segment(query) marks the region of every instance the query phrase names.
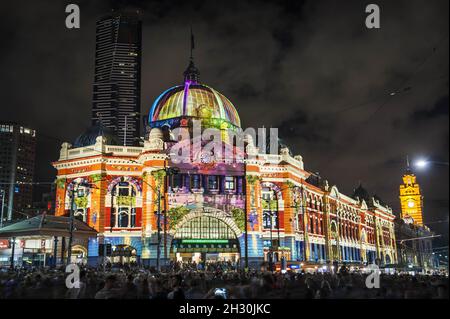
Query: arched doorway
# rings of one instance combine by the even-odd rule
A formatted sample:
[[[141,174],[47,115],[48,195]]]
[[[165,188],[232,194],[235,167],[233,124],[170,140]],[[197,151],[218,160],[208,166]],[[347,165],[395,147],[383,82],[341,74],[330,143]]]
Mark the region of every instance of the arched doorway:
[[[212,214],[196,214],[194,213],[183,220],[174,232],[171,247],[171,259],[182,262],[206,262],[225,261],[238,262],[240,255],[240,247],[238,238],[236,225],[230,225],[231,223],[216,215]]]
[[[360,243],[361,241],[361,248],[360,253],[361,261],[363,262],[367,262],[367,255],[365,247],[366,247],[367,239],[367,235],[365,229],[362,229],[361,234]]]
[[[391,264],[391,258],[389,254],[386,254],[385,257],[385,264],[387,265]]]
[[[80,245],[74,245],[72,248],[71,257],[71,261],[72,263],[81,264],[86,264],[87,260],[87,249],[84,247]]]
[[[337,229],[337,225],[336,221],[333,220],[331,223],[330,228],[332,243],[332,250],[331,248],[332,255],[330,259],[335,261],[339,260],[339,249],[338,245],[339,237],[338,239],[339,234]]]
[[[137,263],[137,250],[133,247],[129,245],[114,245],[116,246],[112,246],[111,259],[111,263],[114,264],[120,264],[120,265],[132,263]]]

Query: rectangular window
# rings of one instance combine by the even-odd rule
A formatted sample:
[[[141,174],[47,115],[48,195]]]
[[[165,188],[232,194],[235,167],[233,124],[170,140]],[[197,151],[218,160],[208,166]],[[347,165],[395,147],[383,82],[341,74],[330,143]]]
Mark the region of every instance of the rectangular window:
[[[129,191],[128,187],[119,187],[119,196],[129,196]]]
[[[198,175],[193,175],[191,179],[191,183],[192,187],[191,188],[195,189],[199,189],[200,187],[200,176]]]
[[[235,178],[232,176],[228,176],[226,177],[225,178],[225,189],[228,190],[235,190]]]
[[[176,174],[172,175],[172,184],[171,186],[175,188],[179,188],[183,186],[182,183],[182,178],[181,174]]]
[[[218,177],[216,176],[208,176],[208,189],[213,190],[219,189],[218,188]]]

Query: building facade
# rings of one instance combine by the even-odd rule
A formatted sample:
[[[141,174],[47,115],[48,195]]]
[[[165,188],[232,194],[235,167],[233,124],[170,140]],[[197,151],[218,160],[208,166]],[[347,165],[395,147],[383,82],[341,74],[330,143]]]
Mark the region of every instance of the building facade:
[[[34,175],[35,163],[36,137],[36,131],[18,124],[12,123],[0,123],[0,203],[4,221],[9,221],[21,216],[20,213],[32,207],[32,184]]]
[[[407,271],[423,272],[432,271],[435,267],[432,243],[432,236],[434,235],[427,226],[421,226],[413,223],[411,219],[405,219],[397,218],[395,221],[395,225],[398,253],[398,262],[401,268]]]
[[[397,258],[393,211],[373,198],[367,200],[347,196],[323,179],[317,180],[313,174],[305,169],[302,155],[292,156],[287,146],[281,146],[275,154],[268,154],[256,146],[253,138],[247,134],[242,148],[235,146],[229,136],[242,130],[239,116],[233,104],[224,95],[199,81],[199,73],[192,59],[181,85],[172,87],[161,94],[150,108],[148,125],[150,129],[143,147],[120,145],[110,131],[99,125],[78,138],[75,147],[68,143],[62,145],[59,159],[52,164],[57,169],[56,216],[68,216],[72,214],[98,231],[98,237],[89,241],[88,254],[89,263],[100,263],[99,245],[105,243],[112,245],[111,261],[150,264],[172,260],[184,261],[219,260],[248,261],[251,267],[265,261],[300,263],[317,266],[340,262],[360,264],[378,261],[387,264],[395,263]],[[202,140],[198,141],[190,135],[194,130],[196,120],[205,128],[216,128],[221,134],[224,152],[205,151]],[[188,161],[175,161],[174,156],[181,142],[189,146]],[[174,137],[175,131],[188,138],[181,139]]]
[[[138,11],[122,11],[113,11],[113,13],[99,20],[96,25],[95,75],[93,89],[92,124],[95,125],[97,121],[101,121],[105,127],[112,129],[122,145],[133,145],[138,144],[140,136],[140,115],[141,56],[142,46],[141,42],[142,28]]]

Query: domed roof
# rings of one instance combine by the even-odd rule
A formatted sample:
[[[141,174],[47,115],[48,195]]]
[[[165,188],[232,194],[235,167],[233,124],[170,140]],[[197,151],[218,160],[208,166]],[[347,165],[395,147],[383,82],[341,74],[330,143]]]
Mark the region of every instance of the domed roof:
[[[241,127],[240,118],[233,104],[223,95],[209,86],[194,82],[186,81],[184,85],[175,86],[162,93],[156,100],[150,110],[149,117],[149,123],[151,127],[160,127],[167,125],[172,128],[178,126],[182,118],[189,119],[187,118],[204,120],[203,123],[208,122],[212,127],[237,129]]]
[[[90,146],[95,144],[97,136],[101,136],[106,139],[105,144],[110,145],[120,145],[119,141],[117,137],[114,133],[112,129],[103,126],[101,122],[97,122],[97,123],[89,128],[82,134],[77,137],[73,145],[74,148]]]

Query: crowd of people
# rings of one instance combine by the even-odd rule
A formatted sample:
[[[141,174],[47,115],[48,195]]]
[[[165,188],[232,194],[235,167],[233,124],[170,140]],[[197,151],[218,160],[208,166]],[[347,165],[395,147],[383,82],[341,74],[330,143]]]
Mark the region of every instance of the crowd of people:
[[[82,267],[79,273],[79,286],[68,289],[66,283],[67,274],[64,268],[56,269],[11,269],[0,272],[0,299],[141,299],[306,299],[442,299],[448,299],[448,278],[443,276],[395,274],[391,275],[381,274],[379,288],[368,289],[366,285],[366,274],[348,271],[345,267],[334,273],[326,272],[317,272],[313,273],[288,271],[284,273],[252,270],[246,271],[237,268],[236,264],[224,262],[203,265],[203,269],[194,263],[184,264],[174,263],[159,273],[153,268],[144,269],[137,267],[107,268],[94,268]]]

